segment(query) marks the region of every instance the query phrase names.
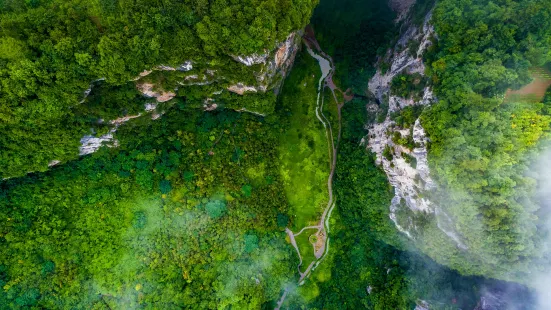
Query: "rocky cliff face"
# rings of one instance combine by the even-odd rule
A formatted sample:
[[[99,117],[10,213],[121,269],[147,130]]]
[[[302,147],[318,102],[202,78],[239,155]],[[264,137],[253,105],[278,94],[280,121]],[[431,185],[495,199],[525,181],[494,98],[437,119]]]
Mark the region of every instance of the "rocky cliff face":
[[[79,156],[87,155],[95,152],[104,145],[108,147],[118,147],[118,142],[115,138],[114,134],[116,133],[118,127],[131,120],[142,116],[146,114],[151,115],[151,119],[155,120],[160,117],[163,112],[158,112],[156,109],[158,104],[154,103],[147,103],[144,107],[144,111],[136,115],[130,115],[112,120],[108,122],[112,127],[108,133],[98,136],[94,134],[86,135],[82,137],[80,141],[81,145],[79,149]],[[58,160],[56,164],[60,163]]]
[[[378,62],[390,64],[390,69],[384,72],[379,68],[375,75],[369,82],[368,87],[371,93],[381,102],[387,95],[390,112],[395,112],[409,105],[421,104],[425,105],[430,104],[434,98],[430,87],[425,88],[423,95],[423,99],[417,102],[410,98],[403,98],[393,95],[390,91],[392,79],[402,73],[412,74],[417,73],[424,75],[425,67],[422,57],[428,47],[432,44],[431,39],[434,34],[434,29],[430,23],[432,12],[428,13],[421,28],[417,27],[410,22],[406,21],[407,30],[402,33],[395,47],[388,50],[385,56]],[[410,41],[419,42],[419,46],[416,51],[412,52],[408,46]]]
[[[146,104],[143,113],[108,121],[113,127],[108,133],[98,136],[92,133],[81,138],[80,156],[90,154],[98,150],[101,146],[116,147],[117,141],[114,135],[118,127],[131,119],[139,117],[145,113],[150,113],[153,120],[162,115],[155,111],[157,103],[168,102],[175,97],[178,89],[188,86],[205,85],[216,83],[222,88],[205,97],[204,102],[204,110],[211,111],[218,107],[216,97],[227,91],[242,95],[249,93],[264,93],[270,91],[278,92],[283,81],[293,64],[296,55],[300,47],[302,31],[290,33],[284,42],[279,43],[272,51],[264,51],[264,53],[245,56],[232,56],[233,61],[247,67],[254,67],[253,72],[255,83],[248,84],[244,81],[230,79],[226,77],[215,68],[209,68],[208,64],[200,63],[190,60],[186,60],[180,65],[175,67],[164,65],[159,65],[149,70],[144,71],[135,78],[136,88],[146,97],[152,99],[151,103]],[[159,86],[146,79],[155,72],[166,73],[177,73],[177,86],[173,89],[163,89]],[[259,115],[263,114],[243,108],[238,111],[254,113]],[[92,86],[84,94],[83,103],[92,90]],[[195,70],[198,66],[202,70]]]
[[[461,248],[466,248],[458,234],[454,231],[452,220],[443,210],[426,198],[424,194],[436,186],[430,175],[427,157],[427,147],[428,139],[419,118],[410,128],[400,128],[391,116],[409,106],[427,106],[436,100],[430,86],[425,85],[420,96],[401,97],[393,93],[391,87],[394,78],[402,74],[415,74],[424,75],[425,67],[422,56],[430,45],[434,36],[434,30],[430,22],[432,12],[429,12],[421,26],[416,26],[405,16],[404,25],[405,29],[394,47],[388,50],[385,56],[379,60],[379,64],[387,63],[390,67],[385,73],[380,68],[368,84],[369,90],[381,105],[388,105],[388,110],[384,121],[370,126],[366,143],[369,149],[377,155],[377,163],[381,165],[396,193],[390,205],[390,217],[400,231],[410,238],[414,239],[422,233],[418,223],[429,217],[435,218],[439,229],[443,232]],[[414,147],[400,145],[396,140],[409,139],[413,142]],[[417,50],[412,50],[410,42],[419,42]],[[410,5],[405,7],[409,9]]]
[[[244,57],[240,56],[233,58],[237,61],[247,66],[251,66],[255,64],[262,65],[260,70],[256,75],[256,85],[251,85],[247,86],[242,83],[238,82],[228,87],[228,90],[242,95],[246,91],[255,92],[265,92],[270,89],[274,89],[278,93],[280,85],[292,66],[295,57],[300,46],[302,31],[298,31],[290,34],[285,41],[281,43],[271,52],[260,55],[252,55]]]
[[[181,87],[197,85],[209,85],[215,83],[221,84],[222,89],[208,99],[212,100],[223,91],[229,91],[241,95],[248,93],[264,93],[272,90],[277,93],[282,82],[292,65],[300,44],[302,31],[298,31],[290,34],[284,41],[280,43],[271,51],[265,51],[261,54],[255,54],[243,56],[230,56],[234,61],[246,67],[254,67],[252,73],[255,83],[246,82],[246,81],[233,78],[229,78],[222,72],[213,67],[209,67],[209,64],[199,63],[192,60],[187,60],[180,67],[159,66],[141,73],[136,79],[136,83],[138,90],[148,97],[152,98],[156,98],[158,102],[163,102],[168,101],[176,96],[175,92]],[[161,89],[157,86],[149,82],[147,82],[145,78],[155,71],[189,72],[186,74],[179,74],[177,83],[179,86],[172,89]],[[194,66],[203,68],[199,72],[193,71]]]
[[[397,15],[396,22],[400,22],[406,18],[412,6],[415,4],[416,0],[389,0],[388,2],[389,6]]]
[[[93,153],[103,146],[112,147],[118,147],[116,136],[117,128],[132,119],[148,115],[153,120],[157,119],[165,112],[157,108],[158,103],[168,102],[176,97],[178,90],[191,86],[207,86],[207,90],[203,91],[204,97],[202,106],[205,111],[212,111],[221,106],[218,98],[222,95],[229,92],[244,96],[248,94],[260,94],[270,92],[278,93],[283,81],[293,65],[295,57],[301,45],[302,31],[300,30],[290,34],[285,40],[274,45],[273,49],[257,54],[228,56],[227,60],[222,65],[208,61],[184,60],[180,65],[174,66],[161,64],[140,73],[131,82],[135,83],[137,89],[144,97],[152,99],[144,107],[143,111],[135,115],[131,115],[109,120],[99,120],[98,124],[108,124],[110,128],[108,132],[103,134],[97,134],[92,127],[89,133],[80,138],[80,146],[78,152],[80,156]],[[88,96],[93,93],[95,86],[106,79],[102,78],[91,83],[89,88],[84,91],[80,104],[86,104]],[[234,105],[231,107],[237,111],[251,113],[263,116],[261,112]],[[53,157],[47,166],[52,167],[63,162]],[[159,80],[169,80],[168,87],[156,82]],[[231,69],[224,68],[227,64]]]

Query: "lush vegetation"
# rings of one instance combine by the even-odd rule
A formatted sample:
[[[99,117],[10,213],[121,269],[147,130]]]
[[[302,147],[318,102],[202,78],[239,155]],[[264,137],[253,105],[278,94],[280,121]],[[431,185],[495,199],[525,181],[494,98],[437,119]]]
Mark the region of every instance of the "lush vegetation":
[[[431,309],[473,309],[478,305],[482,288],[504,287],[515,291],[515,299],[509,300],[505,295],[502,301],[515,308],[522,309],[530,309],[535,301],[526,288],[516,288],[506,283],[475,277],[465,277],[443,266],[439,265],[424,255],[418,253],[405,246],[409,241],[397,233],[393,223],[389,218],[388,206],[393,195],[393,191],[383,171],[375,164],[374,155],[357,146],[366,133],[364,126],[367,119],[364,103],[360,100],[355,100],[346,104],[343,110],[343,117],[346,121],[339,155],[335,182],[337,205],[337,210],[333,213],[331,223],[331,252],[305,285],[298,290],[298,295],[290,298],[290,303],[307,304],[307,309],[413,309],[420,299],[427,301]]]
[[[538,227],[538,202],[533,199],[535,179],[524,176],[530,156],[548,134],[551,118],[548,104],[525,102],[507,102],[502,99],[507,88],[517,88],[531,81],[528,68],[541,66],[550,60],[551,4],[547,1],[501,1],[443,0],[436,5],[433,20],[438,36],[435,46],[428,57],[431,64],[428,71],[433,81],[439,102],[423,113],[422,122],[431,139],[429,159],[440,189],[433,195],[454,219],[456,228],[469,248],[468,252],[455,249],[453,245],[443,246],[443,241],[428,237],[424,249],[433,257],[464,272],[511,278],[517,277],[512,271],[526,271],[532,259],[540,256],[542,227]]]
[[[426,84],[425,78],[419,73],[413,74],[400,74],[395,76],[391,83],[391,95],[398,96],[404,98],[412,98],[418,101],[422,95],[424,87]]]
[[[207,65],[231,81],[236,77],[252,79],[257,66],[245,67],[232,59],[230,55],[247,55],[273,49],[276,42],[283,40],[291,31],[302,28],[306,24],[317,1],[276,0],[218,1],[188,0],[184,1],[114,0],[60,0],[28,1],[2,0],[0,4],[0,129],[4,134],[0,137],[0,178],[22,175],[30,171],[44,171],[51,160],[65,161],[76,157],[79,139],[92,125],[75,116],[74,108],[82,100],[84,92],[92,81],[104,78],[107,85],[120,86],[134,79],[140,72],[158,65],[178,66],[190,59],[199,67]]]
[[[256,308],[277,298],[284,283],[294,280],[296,256],[286,243],[283,229],[288,223],[288,207],[279,173],[277,153],[278,125],[254,116],[234,112],[208,113],[190,110],[174,110],[153,123],[146,117],[124,127],[119,149],[104,149],[79,161],[58,167],[49,172],[6,181],[1,185],[0,214],[0,283],[0,304],[13,308],[35,307],[63,309],[85,308],[104,309],[123,309],[131,307],[173,309],[243,307]]]
[[[540,104],[515,103],[507,105],[496,95],[502,95],[508,87],[519,87],[529,81],[528,68],[545,64],[548,50],[547,21],[536,31],[532,27],[547,14],[548,3],[524,1],[521,5],[510,1],[495,3],[487,1],[442,1],[437,7],[434,18],[439,38],[427,59],[432,65],[427,72],[441,102],[423,114],[423,123],[427,128],[432,142],[430,152],[431,165],[439,181],[443,171],[453,171],[455,177],[441,177],[458,186],[484,183],[490,174],[497,181],[486,188],[485,198],[497,202],[501,190],[510,200],[523,201],[522,175],[526,166],[516,164],[540,139],[548,128],[547,107]],[[323,267],[302,292],[312,306],[320,309],[334,307],[367,308],[409,308],[422,296],[443,307],[473,308],[476,304],[479,285],[485,285],[481,278],[464,278],[418,255],[400,251],[392,246],[402,247],[395,229],[388,218],[389,192],[376,180],[384,175],[375,168],[371,157],[356,147],[363,134],[358,133],[348,147],[345,139],[340,147],[336,186],[339,215],[333,237],[334,256],[328,258],[330,267]],[[505,277],[505,273],[513,264],[510,259],[517,253],[531,253],[530,245],[509,232],[516,231],[529,236],[530,228],[505,220],[508,216],[521,222],[526,218],[517,214],[519,203],[503,211],[481,199],[460,204],[452,203],[450,214],[458,220],[459,231],[468,233],[469,251],[462,251],[433,223],[425,222],[426,230],[418,237],[425,242],[419,249],[446,264],[463,272]],[[329,2],[320,4],[313,19],[321,46],[335,54],[338,81],[345,85],[362,81],[355,76],[350,81],[338,73],[344,68],[354,68],[339,57],[339,42],[357,27],[348,25],[346,17],[339,16],[340,23],[324,24],[322,8],[331,6]],[[392,91],[402,96],[416,98],[423,82],[420,76],[399,76],[392,82]],[[414,107],[392,116],[401,128],[410,128],[421,113],[422,108]],[[413,23],[419,24],[434,2],[420,0],[412,12]],[[441,191],[431,195],[439,201],[462,200],[464,196]],[[501,22],[518,10],[524,10],[523,19],[515,21],[514,26]],[[496,170],[472,173],[481,166],[470,158],[485,157],[481,162],[487,167],[495,165]],[[504,38],[500,27],[515,27],[514,40]],[[401,137],[395,137],[397,142],[413,149],[415,143]],[[509,185],[519,190],[519,195],[503,186],[512,175],[514,180]],[[349,113],[344,119],[347,127],[355,122]],[[356,123],[359,132],[365,123],[365,119]],[[473,25],[481,26],[479,32],[471,31]],[[331,7],[335,15],[340,12],[338,7]],[[469,158],[459,165],[458,157]],[[380,269],[392,270],[389,274],[380,273]],[[342,32],[340,25],[351,30]],[[370,295],[366,290],[369,285],[372,290]],[[527,187],[524,197],[531,193]],[[361,298],[350,299],[351,294]],[[409,158],[411,166],[417,164]],[[353,45],[354,39],[345,42]],[[516,168],[504,169],[503,165]],[[472,149],[471,144],[481,150]],[[415,48],[413,41],[410,50]],[[531,185],[529,180],[523,184]]]
[[[293,212],[295,227],[293,227],[297,232],[304,227],[315,225],[319,220],[320,214],[326,206],[328,201],[327,179],[330,171],[329,149],[324,128],[316,116],[316,106],[317,90],[320,73],[319,65],[315,59],[303,51],[297,58],[294,68],[284,85],[278,104],[278,112],[280,119],[287,121],[283,124],[285,129],[280,138],[279,154],[281,161],[280,168],[286,191],[286,195]]]
[[[218,109],[209,113],[202,110],[206,97],[219,91],[234,77],[251,81],[258,66],[245,67],[232,60],[231,55],[261,53],[286,37],[289,32],[305,25],[317,1],[281,0],[212,1],[78,0],[0,1],[0,130],[0,177],[22,176],[30,171],[43,171],[0,182],[0,306],[11,309],[199,309],[272,309],[285,288],[298,283],[296,250],[286,241],[285,226],[295,230],[316,222],[327,202],[328,148],[324,130],[315,113],[319,70],[316,61],[303,51],[300,55],[278,98],[271,92],[241,96],[223,91],[217,99]],[[551,93],[541,103],[503,102],[502,93],[509,87],[519,87],[530,80],[528,68],[550,61],[551,5],[543,1],[441,0],[435,9],[434,22],[440,38],[428,57],[430,78],[440,100],[431,109],[407,108],[391,116],[400,128],[411,128],[420,115],[431,139],[430,164],[441,188],[430,197],[443,202],[469,249],[463,252],[433,223],[412,212],[400,217],[420,222],[419,249],[443,264],[471,274],[516,277],[538,253],[537,202],[532,199],[534,180],[523,175],[529,156],[549,130]],[[406,246],[410,241],[398,233],[388,213],[393,190],[384,173],[361,142],[366,135],[365,124],[376,117],[366,113],[367,97],[357,96],[342,108],[343,125],[334,183],[336,207],[330,221],[330,252],[302,286],[291,288],[286,304],[293,308],[324,309],[411,309],[424,298],[436,309],[472,309],[478,301],[481,287],[497,283],[477,277],[464,277]],[[387,1],[323,0],[312,21],[323,49],[335,57],[337,83],[362,95],[377,55],[383,53],[396,31]],[[142,80],[166,89],[177,89],[177,98],[158,107],[166,113],[154,122],[147,114],[117,128],[118,145],[75,160],[80,138],[92,128],[100,135],[110,129],[105,121],[142,112],[146,103],[133,80],[141,71],[160,65],[178,66],[188,59],[194,60],[193,74],[207,76],[205,85],[177,85],[185,74],[178,71],[155,71]],[[392,84],[393,93],[414,98],[424,83],[419,76],[398,76]],[[314,258],[307,231],[296,238],[306,265]],[[324,112],[336,129],[336,107],[326,91]],[[419,1],[411,16],[419,24],[432,1]],[[395,135],[393,141],[413,149],[413,139]],[[52,159],[63,160],[63,164],[44,172]],[[210,69],[223,73],[227,80],[215,81]],[[244,108],[262,115],[235,112]],[[91,82],[90,96],[81,101]],[[404,157],[414,167],[414,157]],[[393,157],[391,147],[383,155]]]

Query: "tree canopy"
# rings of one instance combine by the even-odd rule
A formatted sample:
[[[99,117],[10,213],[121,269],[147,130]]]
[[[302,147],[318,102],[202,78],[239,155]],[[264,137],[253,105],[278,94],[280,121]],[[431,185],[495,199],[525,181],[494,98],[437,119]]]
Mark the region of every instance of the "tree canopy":
[[[0,168],[4,176],[21,175],[30,171],[44,171],[50,161],[74,158],[80,138],[92,125],[73,118],[75,110],[92,82],[102,78],[107,85],[119,86],[130,82],[141,72],[159,65],[179,66],[186,61],[215,65],[220,70],[235,71],[252,78],[253,68],[243,74],[243,69],[235,70],[239,65],[230,56],[239,55],[262,54],[273,49],[293,31],[305,26],[317,1],[285,0],[210,1],[196,0],[177,1],[173,0],[95,0],[91,1],[73,0],[15,1],[0,1],[0,129],[4,133],[0,139]]]
[[[526,271],[528,267],[526,257],[538,257],[538,242],[536,209],[538,202],[533,199],[534,180],[525,176],[531,155],[548,135],[551,118],[548,104],[521,101],[511,103],[502,99],[508,88],[518,88],[532,80],[528,68],[542,66],[551,59],[551,2],[524,0],[519,1],[445,0],[438,2],[434,10],[433,21],[438,37],[436,44],[428,56],[430,64],[428,72],[432,79],[439,101],[422,114],[422,123],[430,138],[429,160],[440,189],[434,194],[438,203],[453,215],[457,228],[469,246],[469,254],[454,252],[457,257],[468,256],[467,260],[455,259],[430,245],[426,247],[436,257],[464,272],[504,276],[510,273],[511,267]]]

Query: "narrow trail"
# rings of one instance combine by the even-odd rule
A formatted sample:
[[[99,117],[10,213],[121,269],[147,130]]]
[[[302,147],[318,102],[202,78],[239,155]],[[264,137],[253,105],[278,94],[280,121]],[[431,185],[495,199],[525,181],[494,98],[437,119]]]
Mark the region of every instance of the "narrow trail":
[[[302,228],[302,230],[298,233],[294,234],[295,237],[299,236],[304,230],[313,229],[319,229],[319,225],[315,225],[317,226],[310,226]]]
[[[293,233],[291,229],[286,228],[286,232],[299,257],[298,271],[300,275],[298,283],[299,287],[308,278],[312,271],[316,269],[329,252],[329,243],[330,239],[328,235],[330,229],[329,224],[329,220],[336,203],[333,196],[333,183],[337,162],[338,147],[341,137],[342,125],[341,114],[341,110],[345,103],[353,99],[353,95],[348,94],[349,90],[345,92],[336,87],[333,81],[333,76],[335,68],[331,57],[322,51],[317,41],[311,28],[307,27],[303,40],[310,55],[318,61],[322,73],[318,85],[315,114],[317,118],[323,125],[328,145],[328,151],[330,166],[330,171],[327,182],[328,194],[328,202],[317,225],[304,227],[297,234]],[[310,263],[304,272],[300,270],[303,263],[303,260],[295,238],[305,231],[311,229],[317,229],[315,235],[318,242],[311,243],[314,248],[314,254],[316,259]],[[336,146],[331,123],[323,113],[324,103],[325,105],[323,93],[326,87],[330,89],[338,111],[338,132]],[[277,304],[276,310],[280,310],[290,290],[289,288],[285,288],[284,292]],[[340,91],[345,101],[340,103],[334,91]]]

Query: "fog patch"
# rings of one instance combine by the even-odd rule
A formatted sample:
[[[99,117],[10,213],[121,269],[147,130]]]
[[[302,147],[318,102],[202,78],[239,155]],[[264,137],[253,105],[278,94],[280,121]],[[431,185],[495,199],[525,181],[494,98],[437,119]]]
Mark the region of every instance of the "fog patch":
[[[277,236],[261,238],[258,247],[251,247],[247,245],[254,239],[251,234],[240,235],[236,243],[241,243],[238,247],[242,254],[236,259],[221,263],[217,269],[218,275],[214,288],[217,296],[220,301],[219,308],[223,308],[230,305],[237,307],[258,308],[262,305],[254,305],[249,302],[260,300],[250,295],[265,295],[268,300],[276,300],[283,289],[288,288],[294,270],[290,261],[290,256],[286,245],[282,242],[283,238],[278,238]],[[236,247],[234,244],[230,247]],[[239,303],[232,303],[235,301]]]
[[[536,212],[540,222],[538,229],[544,231],[539,233],[542,237],[541,250],[543,257],[540,262],[540,266],[536,266],[530,275],[528,275],[527,283],[536,290],[538,298],[538,310],[546,310],[551,309],[551,268],[548,257],[551,241],[551,236],[549,233],[551,230],[551,145],[548,143],[528,170],[527,176],[533,178],[537,181],[537,186],[535,194],[540,209]]]
[[[85,299],[92,300],[95,305],[107,305],[113,308],[135,309],[143,307],[142,300],[145,295],[155,294],[164,290],[165,285],[162,272],[155,277],[148,277],[144,275],[149,271],[157,269],[162,265],[166,267],[172,263],[172,255],[161,256],[159,242],[171,242],[174,248],[172,252],[178,255],[185,256],[193,251],[193,239],[197,236],[199,231],[205,231],[216,223],[204,210],[186,210],[179,214],[167,207],[160,198],[138,197],[132,201],[124,202],[120,207],[126,210],[125,219],[120,222],[128,228],[121,233],[121,247],[117,250],[120,254],[115,262],[109,262],[110,266],[100,270],[91,270],[90,280],[86,281],[83,288]],[[155,266],[150,265],[153,260],[158,260]],[[177,242],[183,240],[187,242]]]

